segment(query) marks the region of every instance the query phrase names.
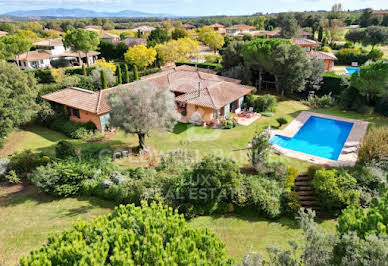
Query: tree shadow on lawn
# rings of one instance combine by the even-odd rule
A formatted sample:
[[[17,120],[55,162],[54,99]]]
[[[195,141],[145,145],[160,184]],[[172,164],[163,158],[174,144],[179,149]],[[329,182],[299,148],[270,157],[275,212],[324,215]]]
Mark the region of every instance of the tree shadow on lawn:
[[[34,185],[28,184],[23,190],[3,196],[0,200],[0,207],[11,207],[23,204],[28,201],[32,201],[36,204],[44,204],[51,203],[57,201],[65,200],[67,198],[56,197],[44,192],[40,192]],[[87,212],[95,206],[105,208],[109,208],[113,209],[115,205],[114,202],[104,200],[99,198],[83,196],[77,197],[72,197],[78,201],[86,201],[89,205],[67,210],[69,211],[63,216],[75,216]]]
[[[189,129],[189,128],[193,126],[192,125],[184,123],[179,122],[174,126],[173,133],[178,135],[184,132]]]
[[[57,142],[64,139],[70,139],[63,134],[63,133],[56,131],[53,130],[46,127],[37,125],[35,124],[30,123],[21,127],[22,130],[33,133],[49,141],[53,142]]]

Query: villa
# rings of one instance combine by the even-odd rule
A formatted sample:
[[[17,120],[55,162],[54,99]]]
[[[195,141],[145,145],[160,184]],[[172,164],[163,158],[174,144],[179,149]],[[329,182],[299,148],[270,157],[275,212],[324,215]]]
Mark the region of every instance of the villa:
[[[244,96],[251,93],[252,87],[241,85],[240,80],[219,76],[208,70],[183,65],[183,66],[176,67],[157,73],[146,76],[141,79],[151,84],[157,89],[169,90],[175,94],[178,111],[182,116],[181,122],[188,122],[193,117],[194,113],[199,114],[204,122],[208,124],[217,123],[221,120],[229,117],[229,112],[240,112],[244,100]],[[42,98],[57,104],[63,105],[65,112],[72,121],[85,123],[90,121],[94,123],[100,132],[104,132],[108,128],[110,116],[109,113],[111,111],[108,101],[107,96],[118,88],[118,86],[96,92],[78,88],[68,88],[48,94],[42,96]],[[134,83],[120,85],[129,88],[133,88]]]
[[[217,32],[223,35],[226,34],[226,30],[224,25],[217,23],[210,25],[209,27],[213,28],[215,32]]]
[[[51,62],[55,60],[62,59],[68,60],[71,65],[79,65],[81,61],[88,64],[94,64],[97,57],[100,53],[95,51],[91,51],[86,54],[83,52],[74,52],[70,50],[65,48],[63,44],[62,39],[50,39],[33,43],[38,49],[33,51],[29,51],[25,53],[16,56],[14,60],[20,69],[41,69],[48,68],[52,67]]]
[[[327,52],[319,51],[311,50],[313,51],[307,52],[308,57],[311,58],[315,57],[320,60],[323,60],[325,65],[325,71],[330,71],[333,69],[334,65],[334,61],[337,60],[337,57],[333,54]]]
[[[247,34],[250,34],[256,30],[256,28],[255,27],[242,24],[238,25],[234,25],[226,28],[226,34],[230,35],[231,36],[235,36]]]
[[[130,30],[136,33],[139,32],[143,35],[148,34],[152,31],[156,29],[157,28],[150,26],[145,25],[138,27],[137,27]]]
[[[99,36],[100,39],[108,42],[114,43],[119,41],[120,39],[120,37],[114,34],[109,33],[104,31],[105,32],[102,32]]]

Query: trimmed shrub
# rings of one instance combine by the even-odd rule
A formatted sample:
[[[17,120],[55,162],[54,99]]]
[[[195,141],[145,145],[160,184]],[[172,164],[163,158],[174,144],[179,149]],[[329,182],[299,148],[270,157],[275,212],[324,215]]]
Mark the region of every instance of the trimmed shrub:
[[[376,103],[375,111],[380,113],[385,116],[388,116],[388,96],[383,96],[382,98],[378,100],[377,105]]]
[[[39,84],[40,83],[54,83],[55,81],[51,73],[51,70],[49,69],[35,69],[33,70],[25,70],[25,72],[29,73],[33,73],[35,77]]]
[[[321,85],[321,88],[317,91],[316,92],[317,96],[329,95],[330,94],[334,96],[340,95],[345,88],[344,80],[343,82],[344,77],[334,74],[330,73],[324,73]]]
[[[338,64],[351,65],[353,61],[354,62],[358,62],[359,66],[365,63],[368,59],[368,54],[364,51],[358,48],[345,48],[340,50],[339,50],[336,55],[338,59]]]
[[[223,121],[222,122],[222,128],[225,129],[231,129],[237,126],[239,124],[231,118],[229,118]]]
[[[74,145],[70,142],[63,140],[59,142],[58,143],[55,148],[56,156],[56,157],[60,159],[64,159],[70,157],[76,157],[77,155]]]
[[[294,191],[287,191],[282,194],[281,200],[282,210],[283,214],[291,218],[295,218],[297,216],[298,212],[301,208],[300,198],[298,194]]]
[[[83,75],[84,73],[84,71],[82,67],[78,67],[76,68],[69,68],[65,69],[65,74],[68,75]],[[87,76],[88,75],[90,75],[92,71],[93,70],[97,68],[94,66],[89,66],[91,67],[86,67]]]
[[[81,128],[84,128],[89,131],[93,131],[97,128],[93,122],[82,123],[78,123],[70,120],[64,117],[60,117],[56,119],[55,119],[53,123],[51,123],[50,127],[54,130],[59,131],[66,135],[67,137],[74,138],[79,138],[78,130]]]
[[[281,127],[283,125],[288,123],[287,119],[283,117],[280,117],[275,120],[279,123],[279,127]]]
[[[200,68],[210,69],[214,70],[218,70],[222,68],[221,64],[208,63],[204,63],[186,62],[175,62],[176,66],[186,65],[191,66],[196,66]]]
[[[25,150],[21,151],[23,152],[14,152],[10,157],[9,166],[9,170],[14,170],[17,174],[22,175],[27,173],[31,173],[36,167],[43,165],[45,165],[50,162],[51,159],[47,156],[42,154],[34,153],[29,149]]]
[[[367,134],[364,138],[360,149],[358,155],[358,160],[362,162],[367,162],[380,161],[387,160],[388,156],[388,127],[373,127],[369,129]]]
[[[263,112],[268,111],[273,112],[274,110],[275,104],[276,106],[277,101],[275,97],[269,94],[265,94],[267,95],[260,96],[255,99],[254,103],[254,107],[256,112]]]
[[[334,169],[328,170],[324,169],[320,169],[315,172],[312,183],[313,189],[319,199],[319,202],[322,208],[326,208],[334,214],[339,212],[342,209],[349,205],[358,201],[359,196],[359,192],[356,190],[357,180],[348,173],[346,171]]]
[[[184,217],[170,208],[154,203],[150,205],[143,203],[141,207],[130,205],[116,207],[112,214],[96,218],[91,222],[79,221],[72,228],[60,233],[50,236],[46,245],[20,260],[20,265],[40,265],[44,264],[71,265],[81,264],[100,265],[161,265],[165,264],[180,265],[231,265],[233,261],[227,260],[224,244],[210,231],[203,229],[194,229],[186,223]]]

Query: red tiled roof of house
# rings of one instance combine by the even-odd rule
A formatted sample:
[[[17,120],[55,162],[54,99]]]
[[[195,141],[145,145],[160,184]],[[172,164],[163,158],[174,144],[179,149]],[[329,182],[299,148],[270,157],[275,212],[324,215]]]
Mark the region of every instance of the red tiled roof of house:
[[[292,42],[293,43],[298,45],[319,46],[320,44],[320,43],[314,40],[302,38],[295,38],[291,40]]]
[[[114,34],[112,34],[108,32],[104,32],[106,31],[102,32],[99,36],[100,39],[119,39],[120,37]]]
[[[16,56],[15,59],[16,60],[29,62],[30,61],[35,61],[47,59],[49,59],[53,56],[48,51],[42,50],[36,50],[34,51],[30,51]]]
[[[147,44],[147,40],[142,38],[127,38],[121,41],[121,42],[125,43],[127,46],[132,47],[136,45],[145,45]]]
[[[59,38],[55,39],[48,39],[33,43],[33,45],[38,46],[42,46],[47,47],[45,46],[49,47],[48,46],[52,47],[59,46],[63,46],[63,44],[62,39],[58,39]]]
[[[217,28],[221,28],[226,27],[224,25],[217,23],[210,25],[210,27]]]
[[[193,29],[197,27],[191,24],[184,24],[181,26],[185,29]]]
[[[176,100],[216,109],[218,109],[244,95],[248,94],[252,91],[252,87],[240,85],[240,81],[235,79],[225,77],[209,73],[207,70],[184,65],[178,67],[172,68],[165,71],[146,76],[141,79],[151,84],[157,89],[163,90],[167,89],[171,91],[185,93],[177,97]],[[44,99],[87,111],[98,114],[108,113],[111,110],[109,105],[107,96],[118,88],[123,86],[127,88],[133,88],[137,83],[131,83],[114,87],[97,92],[94,92],[76,88],[69,88],[42,96]],[[201,93],[200,97],[195,97],[198,93],[199,85],[201,88]]]
[[[315,57],[320,60],[337,60],[337,57],[333,54],[325,52],[319,51],[311,51],[307,53],[310,58]]]
[[[243,31],[249,30],[253,30],[257,29],[255,27],[243,24],[238,24],[240,25],[234,25],[227,28],[228,29],[233,29]]]

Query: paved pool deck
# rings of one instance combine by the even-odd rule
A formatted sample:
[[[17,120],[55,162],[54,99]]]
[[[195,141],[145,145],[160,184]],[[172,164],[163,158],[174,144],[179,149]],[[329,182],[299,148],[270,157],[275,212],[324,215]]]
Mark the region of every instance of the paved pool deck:
[[[346,141],[339,157],[337,161],[332,160],[308,154],[284,148],[273,144],[271,150],[276,153],[306,161],[319,165],[337,167],[350,166],[354,166],[357,161],[358,148],[360,147],[362,140],[366,133],[368,128],[368,122],[364,121],[351,119],[335,116],[305,111],[302,111],[284,130],[271,130],[271,137],[278,135],[291,138],[295,135],[308,119],[312,116],[329,119],[353,123],[353,126]],[[356,150],[348,153],[344,151],[350,147],[356,147]]]

